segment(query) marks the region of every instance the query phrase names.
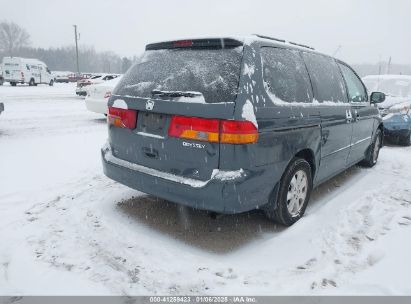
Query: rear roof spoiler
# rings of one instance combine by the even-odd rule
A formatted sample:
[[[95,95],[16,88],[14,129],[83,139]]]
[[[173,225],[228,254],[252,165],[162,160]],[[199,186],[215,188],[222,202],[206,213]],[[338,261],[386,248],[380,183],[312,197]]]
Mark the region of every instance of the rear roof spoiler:
[[[148,50],[170,49],[181,48],[189,48],[193,49],[197,48],[204,49],[216,49],[233,48],[243,46],[243,42],[230,38],[214,38],[210,39],[196,39],[180,40],[163,42],[148,44],[145,49]]]

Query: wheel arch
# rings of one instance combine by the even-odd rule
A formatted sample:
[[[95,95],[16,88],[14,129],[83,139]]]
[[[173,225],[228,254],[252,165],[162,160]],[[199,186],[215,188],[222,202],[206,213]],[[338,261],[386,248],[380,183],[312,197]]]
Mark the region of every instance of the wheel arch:
[[[297,157],[305,159],[310,165],[312,172],[311,171],[313,181],[317,170],[315,156],[314,152],[310,149],[306,148],[308,149],[303,149],[299,151],[295,154],[295,157]]]

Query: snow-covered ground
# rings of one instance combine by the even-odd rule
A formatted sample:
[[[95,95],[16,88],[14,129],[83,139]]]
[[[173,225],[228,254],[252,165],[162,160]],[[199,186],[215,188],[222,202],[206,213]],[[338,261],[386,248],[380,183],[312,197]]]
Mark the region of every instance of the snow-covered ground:
[[[258,212],[212,218],[205,212],[181,207],[143,194],[109,180],[101,171],[100,150],[106,139],[105,117],[85,111],[84,99],[75,97],[73,84],[57,84],[53,86],[23,87],[0,86],[0,99],[5,105],[5,111],[0,116],[0,295],[87,295],[110,294],[122,295],[181,294],[246,294],[250,295],[299,294],[382,294],[411,295],[411,148],[393,146],[382,149],[378,166],[371,169],[355,167],[323,185],[315,191],[305,217],[289,229],[274,225]]]

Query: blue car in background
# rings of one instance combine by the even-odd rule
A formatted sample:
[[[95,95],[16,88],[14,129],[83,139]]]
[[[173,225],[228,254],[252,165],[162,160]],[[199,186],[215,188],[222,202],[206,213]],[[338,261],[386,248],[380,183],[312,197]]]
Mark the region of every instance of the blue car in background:
[[[378,105],[378,107],[383,118],[384,132],[386,138],[391,141],[408,147],[411,143],[411,113],[410,109],[411,105],[411,75],[371,75],[365,77],[362,79],[369,92],[380,91],[386,94],[386,100]]]

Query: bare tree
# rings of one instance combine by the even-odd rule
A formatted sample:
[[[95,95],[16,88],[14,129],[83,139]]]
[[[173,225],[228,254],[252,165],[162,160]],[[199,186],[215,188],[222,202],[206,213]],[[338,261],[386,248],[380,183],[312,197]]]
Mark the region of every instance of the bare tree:
[[[0,24],[0,52],[7,54],[12,57],[15,51],[23,47],[26,47],[30,45],[30,36],[25,29],[22,28],[17,24],[13,22],[2,21]]]

